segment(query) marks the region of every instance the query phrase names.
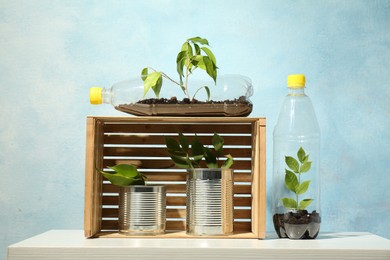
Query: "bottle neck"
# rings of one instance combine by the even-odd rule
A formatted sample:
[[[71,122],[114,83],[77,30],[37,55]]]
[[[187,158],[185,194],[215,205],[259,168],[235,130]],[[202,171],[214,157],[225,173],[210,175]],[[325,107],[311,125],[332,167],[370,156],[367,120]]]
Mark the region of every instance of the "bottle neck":
[[[111,102],[111,88],[103,88],[102,93],[102,103],[106,104],[110,104]]]
[[[288,88],[288,95],[291,96],[305,96],[304,87],[300,88]]]

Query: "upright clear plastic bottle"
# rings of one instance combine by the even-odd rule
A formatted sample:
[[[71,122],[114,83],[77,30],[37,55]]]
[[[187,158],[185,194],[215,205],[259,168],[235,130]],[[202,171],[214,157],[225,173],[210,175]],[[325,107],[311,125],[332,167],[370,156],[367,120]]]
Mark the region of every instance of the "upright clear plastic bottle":
[[[318,235],[321,221],[320,214],[320,188],[319,184],[320,158],[319,154],[320,142],[320,130],[312,103],[309,97],[304,93],[305,83],[305,75],[288,75],[288,94],[285,98],[273,134],[273,180],[272,184],[273,206],[273,221],[276,232],[280,238],[303,239],[313,239]]]

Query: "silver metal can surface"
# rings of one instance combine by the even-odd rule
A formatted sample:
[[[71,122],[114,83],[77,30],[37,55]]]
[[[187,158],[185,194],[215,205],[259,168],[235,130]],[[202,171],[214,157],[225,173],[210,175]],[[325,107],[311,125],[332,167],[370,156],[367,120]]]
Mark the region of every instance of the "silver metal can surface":
[[[233,232],[233,169],[218,169],[196,168],[194,169],[188,169],[187,180],[187,193],[186,232],[190,235],[227,235]]]
[[[134,186],[121,187],[119,195],[119,232],[123,234],[132,235],[157,235],[165,232],[166,214],[166,191],[165,186],[159,185],[152,186],[132,185]]]

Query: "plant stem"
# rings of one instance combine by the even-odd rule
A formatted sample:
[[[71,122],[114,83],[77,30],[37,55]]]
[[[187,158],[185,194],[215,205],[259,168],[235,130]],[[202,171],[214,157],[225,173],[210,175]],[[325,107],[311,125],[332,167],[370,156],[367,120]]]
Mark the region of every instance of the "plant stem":
[[[183,90],[187,88],[183,85],[179,83],[171,78],[166,74],[164,72],[160,72],[162,76],[174,83],[181,87],[181,88],[184,92],[185,94],[187,93]],[[158,71],[154,69],[155,68],[149,67],[151,69],[156,72]]]
[[[187,48],[186,55],[186,62],[188,59],[188,64],[186,64],[186,72],[185,81],[184,90],[183,90],[185,93],[188,99],[190,99],[190,96],[188,90],[188,78],[190,73],[189,72],[189,67],[191,63],[189,59],[189,53]]]
[[[296,194],[297,207],[297,211],[299,208],[299,196],[297,192]],[[301,183],[300,181],[300,177],[301,177],[299,173],[298,175],[298,185],[302,184]]]

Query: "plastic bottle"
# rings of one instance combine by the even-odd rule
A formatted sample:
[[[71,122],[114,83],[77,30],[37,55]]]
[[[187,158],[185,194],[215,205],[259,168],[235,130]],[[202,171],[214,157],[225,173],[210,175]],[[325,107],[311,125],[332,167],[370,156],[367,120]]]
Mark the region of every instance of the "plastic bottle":
[[[272,185],[273,207],[273,219],[275,230],[280,238],[303,239],[314,239],[318,234],[321,220],[320,215],[320,193],[319,180],[320,158],[319,154],[320,142],[320,130],[312,103],[309,97],[304,93],[305,83],[305,75],[288,75],[288,94],[285,98],[273,134],[273,179]]]
[[[144,84],[141,78],[135,79],[119,82],[110,87],[111,88],[93,87],[90,88],[90,103],[95,105],[104,104],[111,104],[114,106],[118,106],[122,104],[130,104],[142,99],[144,92]]]
[[[253,87],[250,79],[244,76],[238,75],[224,75],[218,77],[216,85],[213,80],[191,80],[188,86],[191,94],[190,98],[195,98],[199,101],[204,101],[208,100],[207,92],[203,89],[198,89],[207,85],[210,89],[210,100],[223,102],[227,100],[231,101],[236,100],[240,105],[233,104],[229,106],[220,105],[219,109],[215,104],[206,105],[201,103],[198,108],[192,107],[183,111],[184,106],[176,106],[177,103],[185,100],[180,86],[171,81],[164,78],[159,98],[156,97],[153,91],[148,92],[144,96],[144,83],[140,77],[129,80],[116,83],[111,88],[94,87],[90,88],[90,103],[94,105],[105,104],[110,104],[120,111],[140,116],[154,115],[171,116],[198,116],[212,115],[239,116],[245,116],[250,114],[252,110],[252,104],[249,99],[253,92]],[[161,104],[170,106],[156,106]],[[187,97],[186,103],[190,101]]]

